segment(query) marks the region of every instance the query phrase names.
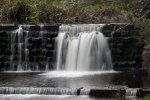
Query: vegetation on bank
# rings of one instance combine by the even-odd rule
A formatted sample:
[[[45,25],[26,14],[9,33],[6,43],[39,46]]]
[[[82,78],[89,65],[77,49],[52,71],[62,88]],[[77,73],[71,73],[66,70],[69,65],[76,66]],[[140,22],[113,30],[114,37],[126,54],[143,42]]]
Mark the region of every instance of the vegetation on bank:
[[[150,95],[145,95],[147,96],[143,96],[145,97],[141,100],[150,100]]]
[[[150,4],[149,0],[0,0],[0,15],[1,23],[105,23],[116,22],[114,23],[123,22],[128,22],[136,20],[137,18],[142,19],[149,18],[150,12]]]
[[[4,24],[5,23],[27,24],[48,23],[52,24],[53,23],[132,23],[137,25],[140,29],[141,36],[146,44],[150,44],[150,34],[149,36],[150,28],[150,1],[148,0],[0,0],[0,22]]]

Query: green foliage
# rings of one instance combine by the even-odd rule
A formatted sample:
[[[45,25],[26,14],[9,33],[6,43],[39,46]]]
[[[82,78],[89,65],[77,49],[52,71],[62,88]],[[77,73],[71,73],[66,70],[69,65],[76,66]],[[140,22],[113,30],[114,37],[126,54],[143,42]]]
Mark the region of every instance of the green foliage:
[[[149,14],[148,11],[150,10],[149,7],[149,0],[81,0],[32,0],[0,0],[0,15],[1,23],[52,23],[77,23],[75,22],[82,23],[110,23],[135,22],[135,19],[138,19],[142,17],[142,19],[146,18]],[[143,15],[147,12],[148,13],[147,15]]]
[[[1,15],[2,13],[2,20],[6,20],[4,19],[10,20],[10,22],[12,22],[25,23],[23,22],[27,23],[27,21],[31,21],[29,19],[31,18],[29,17],[32,11],[32,8],[29,4],[29,0],[20,0],[14,1],[16,0],[12,1],[11,1],[7,0],[9,1],[5,3],[9,3],[5,5],[1,10],[2,10]]]
[[[102,16],[107,18],[101,18],[101,20],[98,18],[97,17],[101,16],[97,13],[108,11],[106,8],[116,10],[113,12],[120,12],[122,13],[118,15],[119,17],[120,15],[124,16],[124,12],[122,12],[118,6],[118,0],[112,1],[108,0],[82,0],[82,2],[79,0],[1,0],[0,7],[0,15],[1,23],[7,22],[14,23],[77,23],[75,22],[82,23],[93,23],[97,22],[97,23],[112,22],[116,21],[117,20],[109,21],[105,21],[110,19],[106,17],[108,15]],[[124,18],[127,16],[125,15],[126,16],[122,18]],[[116,16],[114,17],[117,17],[117,14]],[[120,20],[117,21],[120,22]],[[96,17],[94,16],[97,15]]]
[[[150,100],[150,95],[145,95],[147,96],[143,96],[145,97],[141,100]]]

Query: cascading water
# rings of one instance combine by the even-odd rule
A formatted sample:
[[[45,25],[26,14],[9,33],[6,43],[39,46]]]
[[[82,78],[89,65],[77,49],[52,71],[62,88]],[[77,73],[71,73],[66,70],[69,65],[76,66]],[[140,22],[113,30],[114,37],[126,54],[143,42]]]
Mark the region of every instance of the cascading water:
[[[56,52],[57,61],[56,65],[57,65],[56,69],[59,70],[83,71],[107,70],[111,70],[112,68],[112,64],[110,52],[107,42],[107,41],[101,32],[102,24],[89,24],[87,25],[84,24],[80,25],[61,25],[59,29],[60,29],[58,36],[56,39],[57,45],[57,54]],[[47,56],[47,54],[52,55],[52,52],[49,52],[53,46],[51,46],[52,42],[53,42],[51,37],[48,37],[48,34],[46,33],[43,25],[40,26],[40,30],[36,31],[30,30],[30,26],[26,25],[27,26],[19,26],[19,28],[12,33],[11,38],[11,67],[10,71],[42,71],[40,70],[45,71],[43,70],[48,71],[50,67],[51,64],[50,59],[52,58],[51,56]]]
[[[20,26],[18,30],[17,29],[18,37],[18,57],[19,59],[17,69],[18,71],[22,71],[23,70],[22,63],[22,50],[23,42],[23,38],[22,34],[23,36],[22,32],[23,34],[22,29]]]
[[[23,31],[24,32],[21,25],[20,27],[19,25],[19,28],[13,32],[12,31],[11,40],[12,40],[11,43],[11,63],[12,67],[11,70],[14,71],[14,70],[21,71],[25,71],[29,70],[28,65],[29,64],[28,61],[29,60],[28,55],[30,54],[28,54],[29,52],[27,47],[28,45],[28,31],[24,33],[26,33],[24,37],[23,35]],[[24,50],[24,54],[23,52]]]
[[[35,55],[36,56],[32,57],[33,61],[29,61],[29,58],[33,55],[30,55],[32,50],[36,50],[35,51],[38,49],[39,51],[39,48],[33,48],[35,47],[29,48],[29,46],[33,43],[28,43],[29,41],[29,39],[34,43],[36,43],[31,40],[37,39],[36,42],[39,38],[40,40],[41,38],[42,42],[40,46],[41,49],[40,49],[43,54],[43,48],[45,51],[45,47],[43,47],[43,40],[44,40],[43,36],[44,32],[43,25],[40,26],[40,30],[39,33],[36,38],[31,36],[29,32],[29,30],[30,26],[26,25],[27,26],[18,26],[20,27],[16,30],[12,32],[11,37],[11,55],[10,60],[11,58],[10,65],[11,63],[10,71],[42,71],[39,68],[39,62],[35,60],[37,59],[35,58],[39,57]],[[48,71],[49,69],[49,61],[48,56],[45,61],[44,60],[42,64],[41,65],[46,67],[44,68],[43,66],[42,72],[43,70]],[[26,30],[22,28],[25,27],[26,29]],[[35,34],[38,32],[33,33]],[[43,56],[44,55],[40,56],[43,57]]]
[[[64,25],[60,26],[60,30],[59,34],[57,38],[57,47],[58,45],[57,52],[57,70],[62,70],[81,71],[100,70],[111,70],[112,68],[112,63],[110,51],[108,46],[107,41],[101,32],[100,32],[103,25],[95,24],[91,24],[89,25]]]

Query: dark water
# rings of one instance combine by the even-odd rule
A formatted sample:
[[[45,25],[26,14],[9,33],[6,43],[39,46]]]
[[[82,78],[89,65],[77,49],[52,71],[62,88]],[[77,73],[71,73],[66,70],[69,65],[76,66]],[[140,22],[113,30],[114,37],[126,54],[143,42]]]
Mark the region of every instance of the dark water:
[[[44,73],[39,72],[23,73],[14,73],[8,72],[10,73],[1,72],[0,75],[0,87],[54,87],[73,88],[77,88],[82,87],[86,88],[101,87],[106,87],[121,86],[125,86],[131,88],[150,87],[150,76],[145,76],[138,72],[128,72],[110,73],[106,73],[90,75],[72,75],[75,73],[70,73],[63,76],[63,74],[57,75],[57,78],[54,74],[50,74],[53,72],[49,72],[49,74],[44,75],[40,75]]]
[[[114,100],[116,99],[106,98],[92,98],[88,96],[76,96],[62,95],[0,95],[0,100]]]

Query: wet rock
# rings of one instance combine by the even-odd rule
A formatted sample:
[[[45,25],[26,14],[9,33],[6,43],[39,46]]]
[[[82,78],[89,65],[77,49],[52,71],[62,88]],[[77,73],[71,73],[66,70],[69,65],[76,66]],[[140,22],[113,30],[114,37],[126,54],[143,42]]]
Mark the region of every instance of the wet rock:
[[[123,61],[117,62],[117,61],[113,63],[114,67],[115,70],[128,71],[132,71],[132,70],[137,68],[136,64],[136,62],[134,61]],[[139,69],[137,69],[137,70],[138,70]]]
[[[48,38],[53,38],[58,36],[58,32],[44,32],[43,35],[43,37]]]
[[[52,32],[58,32],[59,30],[59,25],[45,25],[43,28],[44,30]]]
[[[3,31],[4,32],[0,32],[0,37],[8,37],[8,36],[7,32]]]
[[[126,90],[122,89],[92,89],[89,94],[91,97],[95,97],[104,98],[114,98],[118,96],[119,95],[123,95],[121,96],[126,95]]]
[[[150,94],[150,89],[147,88],[143,89],[145,88],[141,89],[143,88],[139,89],[136,95],[139,97],[143,97]]]
[[[31,31],[28,33],[28,37],[39,37],[39,32]]]
[[[22,26],[23,30],[32,31],[40,31],[41,29],[42,28],[38,25],[24,25]]]
[[[112,48],[111,50],[111,54],[114,55],[121,55],[122,51],[121,49],[117,48]]]

